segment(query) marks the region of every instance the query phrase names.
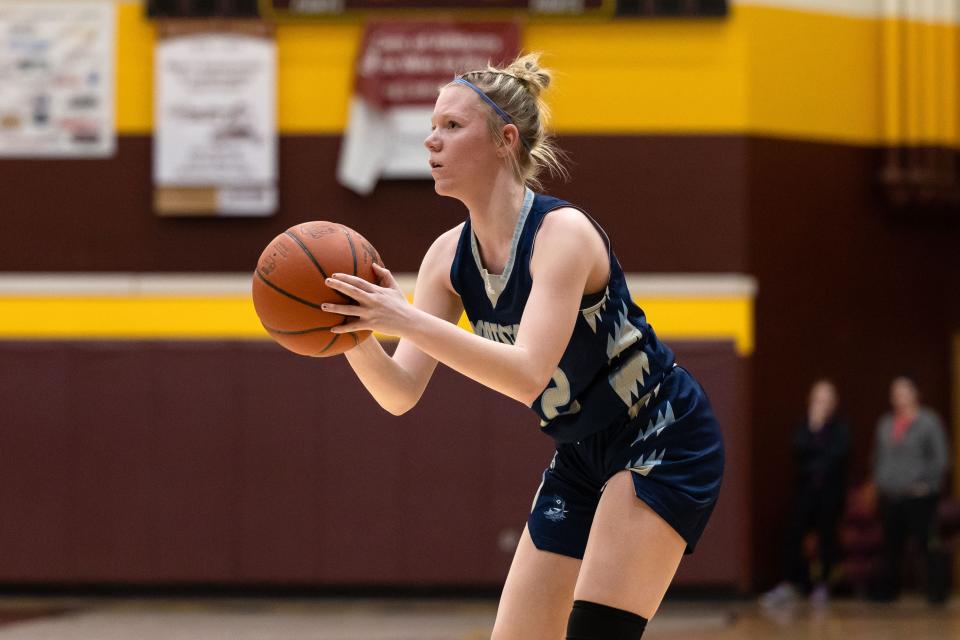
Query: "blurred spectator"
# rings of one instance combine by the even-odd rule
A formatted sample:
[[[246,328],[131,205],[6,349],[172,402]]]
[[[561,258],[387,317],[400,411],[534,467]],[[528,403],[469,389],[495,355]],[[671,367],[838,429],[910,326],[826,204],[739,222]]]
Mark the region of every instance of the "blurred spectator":
[[[934,523],[944,475],[948,465],[948,450],[946,434],[940,418],[930,409],[919,405],[919,395],[915,383],[905,376],[893,380],[890,390],[891,411],[880,418],[876,429],[873,462],[873,469],[884,541],[883,567],[875,595],[878,599],[891,600],[899,596],[901,585],[901,565],[907,540],[912,537],[926,564],[926,587],[929,598],[938,589],[930,578],[938,574],[933,539],[936,535]]]
[[[795,470],[795,483],[789,521],[783,548],[783,581],[761,597],[761,604],[768,607],[777,607],[792,604],[801,592],[810,588],[810,573],[804,552],[804,539],[808,532],[816,531],[820,567],[810,595],[812,604],[821,606],[827,604],[829,597],[827,582],[837,558],[837,525],[843,510],[848,455],[850,448],[850,432],[846,423],[837,416],[838,397],[835,385],[828,380],[819,380],[811,387],[806,418],[794,431],[792,443],[792,454]]]

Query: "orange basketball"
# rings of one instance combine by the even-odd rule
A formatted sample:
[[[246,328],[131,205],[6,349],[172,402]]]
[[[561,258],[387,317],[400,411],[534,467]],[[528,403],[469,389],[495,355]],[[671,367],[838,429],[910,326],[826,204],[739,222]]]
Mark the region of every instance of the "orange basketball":
[[[274,340],[289,350],[302,355],[324,357],[339,354],[357,345],[369,335],[369,331],[340,334],[330,333],[329,328],[346,322],[349,317],[321,310],[321,303],[352,304],[352,300],[326,286],[325,279],[334,272],[352,274],[372,282],[378,281],[371,265],[382,263],[376,249],[358,233],[341,224],[314,220],[294,226],[272,240],[261,254],[253,277],[252,290],[253,303],[260,321]]]

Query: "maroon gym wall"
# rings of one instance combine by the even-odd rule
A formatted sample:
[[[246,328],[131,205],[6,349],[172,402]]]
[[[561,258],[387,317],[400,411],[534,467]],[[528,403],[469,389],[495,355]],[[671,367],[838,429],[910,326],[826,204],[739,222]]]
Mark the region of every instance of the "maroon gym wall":
[[[121,136],[115,157],[102,160],[0,160],[0,191],[3,195],[4,236],[12,239],[0,254],[0,271],[251,271],[266,241],[294,224],[313,219],[334,219],[357,229],[376,246],[390,268],[399,271],[416,271],[427,247],[437,235],[461,222],[467,213],[457,201],[436,196],[429,180],[383,181],[369,198],[354,194],[334,181],[340,137],[281,137],[279,142],[280,212],[270,218],[163,218],[152,215],[151,138]],[[571,182],[553,186],[552,191],[585,207],[609,230],[626,271],[655,272],[738,272],[744,270],[744,141],[736,138],[668,137],[609,137],[567,137],[559,142],[572,154]]]
[[[343,357],[319,360],[293,356],[269,342],[0,342],[0,384],[4,397],[4,427],[0,432],[5,481],[0,488],[0,583],[269,584],[293,585],[500,586],[507,572],[515,536],[519,534],[552,449],[530,410],[441,366],[418,407],[399,418],[379,408],[356,381]],[[698,552],[684,562],[677,584],[746,587],[748,549],[739,534],[745,519],[745,495],[743,406],[737,390],[744,373],[730,343],[677,344],[679,359],[699,376],[710,392],[731,452],[723,497]]]

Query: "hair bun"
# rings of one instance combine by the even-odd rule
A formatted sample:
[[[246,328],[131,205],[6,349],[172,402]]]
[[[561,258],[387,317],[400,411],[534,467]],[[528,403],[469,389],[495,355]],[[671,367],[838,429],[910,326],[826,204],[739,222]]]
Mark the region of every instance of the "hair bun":
[[[534,52],[519,57],[503,70],[503,72],[516,78],[536,97],[551,84],[551,75],[549,71],[540,67],[540,53]]]

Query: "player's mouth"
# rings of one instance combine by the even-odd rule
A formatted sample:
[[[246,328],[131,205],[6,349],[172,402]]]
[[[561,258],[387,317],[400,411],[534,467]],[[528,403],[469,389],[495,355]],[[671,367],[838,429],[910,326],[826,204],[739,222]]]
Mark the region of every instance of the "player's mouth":
[[[436,161],[432,161],[431,159],[430,163],[431,169],[437,169],[442,167],[444,165]]]

